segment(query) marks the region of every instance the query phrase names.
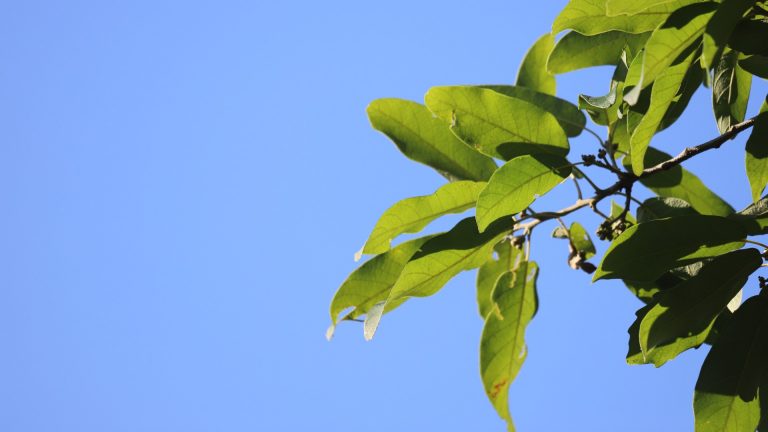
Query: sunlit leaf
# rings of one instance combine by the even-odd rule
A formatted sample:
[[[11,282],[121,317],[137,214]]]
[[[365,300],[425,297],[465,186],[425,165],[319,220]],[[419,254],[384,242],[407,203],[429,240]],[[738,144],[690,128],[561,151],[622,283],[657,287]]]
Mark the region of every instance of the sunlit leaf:
[[[442,288],[446,282],[462,271],[479,267],[490,258],[494,247],[513,228],[510,220],[500,220],[491,225],[482,234],[477,231],[477,224],[474,218],[466,218],[460,222],[448,232],[437,236],[426,242],[405,267],[391,291],[387,301],[391,302],[410,297],[426,297],[434,294]]]
[[[403,269],[411,258],[421,247],[425,243],[435,236],[428,236],[406,242],[383,254],[375,256],[363,264],[348,276],[336,293],[331,303],[330,312],[332,325],[337,325],[339,318],[339,314],[347,308],[354,307],[352,311],[347,314],[345,318],[355,318],[368,312],[375,304],[386,300],[392,287],[399,277]]]
[[[436,169],[451,180],[462,179],[481,181],[487,180],[497,167],[492,159],[478,152],[459,140],[450,132],[448,123],[436,118],[422,104],[400,99],[379,99],[368,105],[367,112],[373,127],[388,136],[407,157]]]
[[[714,70],[714,76],[712,88],[712,97],[714,113],[719,131],[724,134],[731,126],[744,120],[750,92],[752,76],[738,65],[738,52],[730,50],[725,52],[720,58]]]
[[[696,386],[694,401],[696,432],[754,432],[760,420],[760,403],[757,396],[761,376],[765,376],[766,366],[768,362],[768,290],[748,300],[735,313],[732,321],[728,327],[723,330],[704,361]]]
[[[632,226],[613,241],[603,257],[594,279],[618,278],[641,281],[652,281],[659,277],[666,271],[704,258],[717,256],[741,247],[747,235],[746,231],[739,222],[722,217],[699,215],[691,215],[672,218],[655,220]]]
[[[517,77],[516,85],[519,86],[529,88],[538,92],[554,96],[556,93],[556,82],[555,77],[546,70],[546,66],[547,60],[554,46],[554,36],[548,33],[537,40],[526,54],[520,66]]]
[[[692,52],[688,57],[672,65],[659,74],[653,85],[651,94],[649,107],[632,134],[630,141],[632,169],[635,175],[640,175],[644,168],[645,153],[654,135],[660,127],[666,113],[679,91],[689,68],[695,56]]]
[[[385,252],[389,249],[391,241],[400,234],[418,232],[431,222],[441,216],[452,213],[460,213],[474,206],[480,191],[486,186],[484,182],[460,181],[444,185],[431,195],[410,198],[400,201],[385,211],[376,224],[363,249],[363,253],[372,254]]]
[[[607,0],[606,5],[606,11],[609,16],[626,15],[633,15],[644,11],[652,7],[657,7],[663,4],[675,3],[675,0]]]
[[[478,269],[476,282],[477,290],[477,300],[479,312],[482,318],[486,318],[491,311],[493,304],[491,296],[498,280],[501,275],[511,270],[515,270],[522,261],[524,254],[522,250],[514,247],[511,241],[503,241],[495,247],[496,257],[492,258],[487,261]]]
[[[657,27],[675,10],[698,1],[699,0],[678,0],[652,5],[645,9],[636,12],[631,16],[614,14],[609,15],[607,9],[608,0],[570,0],[553,23],[553,33],[558,33],[566,29],[571,29],[585,35],[593,35],[613,30],[629,33],[640,33],[652,31]]]
[[[493,90],[510,97],[521,99],[535,105],[554,116],[563,129],[569,137],[578,136],[583,130],[586,124],[586,117],[577,106],[565,100],[529,89],[525,87],[502,85],[481,85],[479,87]]]
[[[578,251],[584,253],[584,258],[588,259],[595,255],[596,251],[593,243],[585,228],[579,222],[573,222],[569,229],[569,235],[571,240]]]
[[[492,295],[497,310],[488,314],[481,337],[480,354],[481,374],[486,393],[500,416],[508,422],[508,430],[514,430],[508,404],[508,394],[510,385],[517,375],[527,355],[527,349],[524,338],[526,327],[536,313],[537,307],[536,281],[539,267],[533,262],[522,262],[516,270],[505,273],[499,278]]]
[[[759,268],[763,261],[758,249],[750,248],[731,252],[715,258],[704,266],[695,276],[664,292],[658,296],[655,304],[644,316],[639,328],[639,344],[646,358],[658,367],[687,349],[698,346],[706,340],[708,332],[718,315],[739,292],[753,272]],[[654,353],[656,347],[664,346],[664,353]]]
[[[683,7],[672,13],[662,25],[654,31],[646,43],[642,61],[630,66],[625,87],[625,98],[633,105],[641,90],[649,85],[671,64],[682,55],[697,48],[702,34],[718,3],[708,2],[706,3],[698,3]]]
[[[570,175],[572,164],[562,157],[548,154],[536,154],[517,157],[509,161],[497,170],[479,196],[477,203],[477,222],[482,233],[490,223],[501,217],[515,214],[527,208],[537,197],[545,194],[560,183]]]
[[[649,37],[651,33],[632,34],[616,31],[612,31],[591,36],[587,36],[571,31],[559,40],[552,52],[547,63],[547,68],[550,73],[559,74],[593,66],[608,65],[614,65],[619,64],[622,52],[627,45],[634,51],[638,50]]]
[[[566,135],[553,115],[539,107],[523,99],[511,97],[489,89],[467,86],[432,87],[425,97],[426,103],[430,110],[438,116],[451,122],[451,130],[465,142],[475,147],[482,152],[491,156],[506,159],[522,154],[533,152],[549,152],[563,155],[567,154],[569,147]]]

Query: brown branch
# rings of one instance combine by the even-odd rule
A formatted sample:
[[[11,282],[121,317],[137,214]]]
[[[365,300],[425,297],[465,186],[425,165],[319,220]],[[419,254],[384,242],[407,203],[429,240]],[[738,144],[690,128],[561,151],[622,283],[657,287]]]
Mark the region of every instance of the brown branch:
[[[643,170],[640,176],[636,176],[630,173],[620,172],[616,174],[620,177],[618,181],[606,189],[599,189],[593,197],[586,199],[579,199],[573,204],[558,211],[550,212],[532,213],[523,218],[525,219],[536,219],[525,224],[515,223],[513,231],[523,230],[527,234],[540,223],[549,220],[562,217],[588,206],[594,210],[596,205],[604,198],[619,193],[622,189],[626,190],[627,202],[631,198],[631,187],[639,180],[680,165],[685,161],[705,151],[718,148],[724,143],[734,138],[741,132],[753,126],[756,120],[756,116],[730,127],[725,133],[711,140],[699,145],[687,148],[676,156],[652,167]],[[630,206],[626,205],[625,211]]]

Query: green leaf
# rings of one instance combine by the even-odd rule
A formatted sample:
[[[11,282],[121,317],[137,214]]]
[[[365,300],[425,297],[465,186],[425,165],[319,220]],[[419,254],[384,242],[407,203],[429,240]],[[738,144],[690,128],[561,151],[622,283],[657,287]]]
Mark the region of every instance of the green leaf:
[[[434,87],[426,94],[425,101],[430,110],[438,116],[451,122],[451,130],[465,142],[494,157],[509,159],[524,152],[539,152],[543,151],[563,155],[567,154],[569,147],[566,135],[554,116],[536,105],[522,99],[510,97],[489,89],[466,86],[451,86],[447,87]]]
[[[720,133],[725,133],[730,127],[744,120],[750,92],[752,76],[738,65],[738,52],[730,50],[724,53],[715,67],[712,89],[712,98],[715,117]]]
[[[398,99],[379,99],[368,105],[367,112],[372,126],[389,137],[408,158],[427,165],[437,170],[451,180],[460,179],[486,181],[497,168],[493,160],[481,154],[456,138],[450,131],[447,123],[436,118],[422,105],[414,102]]]
[[[706,25],[716,8],[717,3],[710,2],[689,5],[675,11],[668,18],[660,27],[655,30],[646,43],[641,62],[633,62],[627,77],[625,88],[625,98],[632,106],[640,91],[649,85],[668,67],[677,59],[682,56],[687,56],[687,52],[697,48],[701,36],[705,29]]]
[[[494,302],[497,307],[496,311],[488,314],[481,337],[480,352],[481,375],[486,393],[498,413],[508,424],[508,430],[514,430],[508,404],[508,393],[510,385],[517,375],[527,355],[527,349],[524,338],[526,327],[536,313],[537,305],[536,281],[539,267],[533,262],[522,262],[516,270],[505,273],[500,277],[493,293]]]
[[[502,274],[516,269],[522,261],[524,254],[522,250],[514,247],[511,241],[503,241],[495,247],[496,257],[488,260],[478,269],[477,276],[477,298],[479,313],[484,320],[491,311],[493,306],[493,302],[491,296],[499,278]]]
[[[657,7],[666,4],[675,2],[675,0],[607,0],[606,5],[606,11],[609,16],[626,15],[633,15],[644,11],[652,7]]]
[[[700,260],[704,258],[716,256],[740,248],[747,233],[740,223],[723,217],[699,215],[691,215],[650,221],[630,227],[611,243],[602,260],[593,280],[616,278],[641,281],[651,281],[657,279],[667,270]]]
[[[510,220],[498,220],[482,233],[477,232],[477,224],[474,218],[466,218],[460,222],[448,232],[437,236],[426,242],[405,267],[391,291],[387,303],[411,297],[424,297],[432,295],[439,291],[449,280],[462,271],[468,270],[479,267],[489,259],[495,245],[507,234],[511,231],[512,225]]]
[[[627,45],[633,51],[638,50],[645,42],[651,33],[631,34],[616,31],[612,31],[591,36],[586,36],[576,32],[569,32],[563,38],[559,40],[552,52],[547,63],[547,69],[550,73],[559,74],[590,67],[604,65],[617,65],[621,60],[621,54]]]
[[[570,227],[569,232],[570,239],[578,251],[584,253],[584,258],[588,259],[595,255],[596,251],[593,243],[589,235],[583,226],[577,222],[573,222]]]
[[[480,192],[486,186],[485,182],[459,181],[444,185],[431,195],[410,198],[400,201],[385,211],[376,224],[363,249],[363,253],[372,254],[385,252],[389,249],[391,241],[400,234],[418,232],[432,221],[443,215],[454,213],[460,213],[474,206]]]
[[[623,100],[617,96],[623,91],[623,86],[627,71],[627,64],[622,60],[615,68],[611,81],[609,92],[603,96],[595,97],[583,94],[579,94],[579,108],[586,110],[594,122],[598,124],[611,127],[618,119],[619,109]],[[626,53],[622,53],[622,58],[626,57]]]
[[[760,268],[763,261],[760,252],[756,249],[751,248],[731,252],[720,256],[705,265],[695,276],[664,292],[657,297],[657,302],[643,318],[639,328],[639,344],[646,358],[654,363],[657,367],[672,359],[685,350],[698,346],[704,342],[716,318],[739,292],[753,272]],[[655,348],[661,346],[665,348],[663,355],[656,355]]]
[[[723,0],[707,25],[704,35],[703,42],[702,65],[705,69],[711,68],[722,53],[732,33],[741,19],[752,7],[755,3],[755,0]]]
[[[701,214],[710,215],[726,216],[734,212],[733,208],[703,184],[699,178],[679,165],[667,170],[659,172],[651,176],[641,178],[640,182],[659,196],[678,198],[690,203],[693,208]],[[645,166],[650,167],[669,159],[671,156],[652,147],[648,147],[646,155]]]
[[[403,243],[383,254],[378,255],[365,262],[357,269],[350,274],[337,291],[331,303],[330,311],[332,327],[328,336],[332,335],[333,328],[339,321],[339,314],[347,308],[354,307],[352,311],[345,315],[342,319],[349,319],[358,317],[368,312],[375,304],[386,300],[392,287],[400,276],[401,272],[412,257],[424,244],[435,236],[427,236]]]
[[[611,208],[609,216],[612,219],[617,219],[622,213],[624,208],[612,200],[611,203]],[[627,221],[634,225],[638,222],[636,220],[629,211],[625,216],[626,221]]]
[[[673,102],[679,91],[689,68],[694,58],[693,52],[688,57],[672,65],[660,73],[653,85],[650,100],[650,105],[646,113],[642,118],[632,134],[630,141],[632,169],[635,175],[640,175],[644,168],[645,154],[652,138],[659,129],[667,111]]]
[[[657,27],[675,10],[698,1],[699,0],[675,0],[668,3],[657,4],[636,12],[632,16],[622,15],[609,15],[607,9],[608,0],[571,0],[556,18],[553,25],[553,33],[556,34],[566,29],[571,29],[585,35],[594,35],[614,30],[635,34],[652,31]]]
[[[517,77],[516,85],[519,86],[529,88],[538,92],[554,96],[556,93],[556,82],[555,77],[546,70],[546,65],[549,55],[554,47],[554,36],[548,33],[537,40],[526,54],[520,66]]]
[[[740,22],[731,35],[729,42],[729,46],[733,49],[742,53],[750,55],[757,55],[768,56],[768,46],[765,42],[768,38],[768,22],[755,20],[745,20]]]
[[[768,79],[768,56],[753,55],[744,59],[739,60],[739,66],[748,72],[756,76],[760,77],[764,79]]]
[[[768,358],[768,291],[764,291],[759,295],[748,299],[735,313],[731,324],[723,330],[704,361],[696,385],[694,400],[695,423],[697,432],[754,432],[760,420],[760,405],[757,395],[761,375],[765,375]]]
[[[664,291],[680,283],[684,280],[679,274],[671,272],[666,272],[661,277],[654,281],[640,281],[624,280],[625,285],[636,297],[645,303],[651,303],[656,295],[660,292]],[[642,354],[640,350],[639,343],[630,346],[637,348],[633,352],[631,349],[628,355],[628,361],[632,353],[640,355],[640,360],[642,360]],[[640,321],[636,321],[637,327],[634,334],[636,336],[639,328]],[[643,361],[634,361],[630,364],[642,364]]]
[[[653,197],[644,201],[642,205],[638,207],[637,216],[639,223],[647,222],[651,220],[698,214],[688,203],[683,200],[676,198]]]
[[[666,129],[676,122],[685,110],[691,99],[702,83],[705,75],[701,69],[697,67],[690,67],[684,78],[680,90],[673,100],[666,112],[660,126],[659,131]]]
[[[582,131],[586,124],[586,117],[577,106],[565,100],[529,89],[525,87],[502,85],[482,85],[477,87],[489,89],[510,97],[523,100],[535,105],[554,116],[568,137],[578,136]]]
[[[477,202],[477,220],[480,231],[484,231],[489,224],[499,218],[519,213],[530,205],[537,197],[545,194],[560,183],[570,175],[572,164],[562,157],[548,154],[523,155],[511,160],[498,169],[481,192]]]
[[[768,182],[768,103],[764,103],[761,108],[761,113],[757,118],[746,144],[746,151],[745,162],[747,175],[750,184],[753,202],[759,200],[765,187]]]

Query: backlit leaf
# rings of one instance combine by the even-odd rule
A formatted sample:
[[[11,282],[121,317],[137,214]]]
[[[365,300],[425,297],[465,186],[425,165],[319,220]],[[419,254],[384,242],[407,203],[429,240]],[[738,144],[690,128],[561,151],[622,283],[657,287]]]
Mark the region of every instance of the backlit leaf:
[[[585,35],[593,35],[613,30],[629,33],[640,33],[652,31],[657,27],[675,10],[698,1],[699,0],[678,0],[657,4],[636,12],[632,16],[624,15],[609,15],[607,9],[608,0],[570,0],[553,23],[553,33],[558,33],[566,29],[571,29]]]
[[[512,228],[511,220],[500,220],[489,226],[485,232],[478,233],[476,220],[471,217],[461,221],[448,232],[434,237],[424,244],[405,267],[391,291],[387,303],[410,297],[426,297],[434,294],[442,288],[445,283],[460,272],[479,267],[490,258],[494,247]]]
[[[644,201],[642,205],[638,207],[637,216],[639,223],[641,223],[656,219],[690,215],[694,215],[698,213],[688,203],[683,200],[676,198],[653,197]]]
[[[750,92],[752,76],[738,65],[738,52],[729,50],[721,56],[715,68],[712,89],[712,97],[714,113],[720,133],[725,133],[730,127],[744,120]]]
[[[363,253],[372,254],[385,252],[390,248],[390,243],[394,238],[403,233],[414,233],[419,231],[432,221],[441,216],[452,213],[460,213],[474,206],[480,191],[486,186],[484,182],[460,181],[444,185],[431,195],[410,198],[400,201],[385,211],[376,224],[363,249]]]
[[[556,43],[547,63],[547,68],[550,73],[559,74],[593,66],[608,65],[614,65],[619,64],[622,52],[627,45],[634,51],[638,50],[645,42],[651,33],[631,34],[616,31],[612,31],[591,36],[586,36],[573,31],[568,33]]]
[[[383,254],[378,255],[365,262],[348,276],[336,293],[331,303],[330,310],[332,325],[337,325],[339,318],[339,314],[347,308],[354,307],[344,318],[355,318],[368,312],[375,304],[386,300],[392,287],[400,276],[403,269],[411,258],[421,247],[425,243],[434,236],[428,236],[406,242]]]
[[[606,10],[609,16],[624,15],[633,15],[646,10],[649,8],[667,3],[672,3],[676,0],[607,0],[606,5]]]
[[[493,90],[478,87],[462,86],[450,86],[448,87],[433,87],[425,96],[426,103],[430,110],[438,116],[451,122],[451,130],[465,142],[475,147],[482,152],[491,156],[506,159],[522,154],[533,152],[550,152],[563,155],[567,154],[569,147],[566,135],[554,116],[541,108],[523,99],[510,97]]]
[[[497,170],[479,196],[477,203],[477,221],[481,232],[485,230],[487,226],[498,218],[515,214],[525,209],[538,197],[548,192],[569,176],[571,171],[571,163],[562,157],[548,154],[535,154],[522,156],[511,160]]]
[[[514,98],[521,99],[537,106],[547,112],[553,115],[566,133],[570,137],[578,136],[583,130],[586,124],[586,117],[577,106],[565,100],[529,89],[525,87],[502,85],[481,85],[479,87],[493,90],[500,93]]]
[[[537,40],[526,54],[520,66],[517,77],[516,85],[519,86],[529,88],[538,92],[554,96],[556,93],[556,82],[555,77],[546,70],[546,66],[547,60],[554,46],[554,36],[548,33]]]
[[[398,99],[378,99],[370,104],[367,109],[368,116],[373,127],[388,136],[407,157],[436,169],[451,180],[462,179],[481,181],[487,180],[497,167],[492,159],[478,152],[456,138],[450,131],[447,123],[434,117],[423,105],[410,101]]]
[[[650,98],[650,104],[646,114],[642,118],[632,134],[630,141],[632,169],[635,175],[640,175],[644,168],[645,154],[652,138],[659,129],[667,111],[677,95],[689,68],[694,59],[694,52],[678,63],[672,65],[659,74],[653,85]]]
[[[496,257],[488,260],[478,269],[476,282],[477,290],[477,300],[479,312],[482,318],[486,318],[491,311],[493,304],[491,296],[499,278],[503,274],[509,271],[515,270],[522,261],[524,254],[522,250],[514,247],[511,241],[503,241],[495,247]]]
[[[514,430],[508,404],[508,394],[510,385],[517,375],[527,355],[527,349],[524,338],[526,327],[536,313],[537,305],[536,281],[539,267],[533,262],[522,262],[516,270],[504,273],[499,279],[493,293],[493,299],[497,310],[488,314],[481,337],[480,352],[481,375],[486,393],[499,415],[508,422],[508,430]]]

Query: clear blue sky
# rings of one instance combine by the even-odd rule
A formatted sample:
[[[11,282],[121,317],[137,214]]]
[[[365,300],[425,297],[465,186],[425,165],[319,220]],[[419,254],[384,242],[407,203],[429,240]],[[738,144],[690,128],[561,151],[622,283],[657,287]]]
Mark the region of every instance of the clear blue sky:
[[[343,324],[330,344],[324,339],[330,298],[355,263],[351,260],[381,212],[398,199],[432,192],[443,180],[434,173],[401,157],[392,144],[368,126],[364,108],[375,97],[421,98],[432,84],[513,83],[524,50],[548,27],[565,0],[530,3],[516,1],[391,1],[383,2],[150,1],[80,2],[5,2],[0,8],[0,395],[0,430],[7,432],[216,431],[365,431],[504,430],[481,389],[477,353],[481,322],[476,312],[472,274],[463,274],[432,299],[416,299],[384,319],[374,342],[365,343],[360,325]],[[541,266],[539,315],[528,330],[529,358],[512,390],[512,411],[520,431],[590,430],[597,431],[692,430],[691,391],[705,350],[688,353],[662,368],[625,366],[626,330],[640,304],[617,282],[590,284],[587,276],[567,269],[564,245],[548,238],[544,228],[532,249]],[[739,140],[689,166],[738,208],[746,204],[749,196]],[[672,152],[717,134],[704,90],[693,100],[697,107],[658,141]],[[558,93],[572,101],[579,92],[603,94],[609,70],[564,75]],[[574,141],[575,152],[594,152],[594,144],[585,138]],[[564,187],[559,198],[571,200],[573,192]]]

